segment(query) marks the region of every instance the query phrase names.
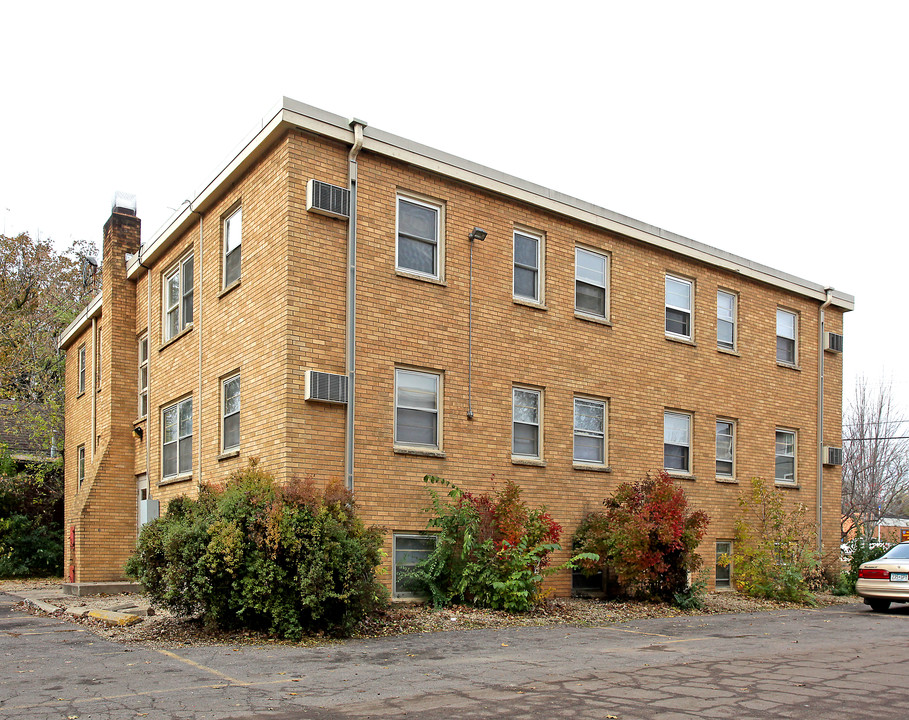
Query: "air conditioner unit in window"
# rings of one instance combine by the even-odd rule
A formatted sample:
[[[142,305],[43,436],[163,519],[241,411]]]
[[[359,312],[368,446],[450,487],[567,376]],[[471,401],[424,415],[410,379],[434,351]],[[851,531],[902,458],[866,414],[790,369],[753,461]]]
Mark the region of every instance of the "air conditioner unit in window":
[[[348,403],[348,386],[347,377],[343,375],[307,370],[305,374],[305,400],[317,401],[331,403],[344,404]]]
[[[833,466],[842,466],[843,462],[843,448],[827,446],[823,446],[823,464]]]
[[[349,209],[350,193],[348,189],[312,179],[307,182],[306,201],[306,210],[328,216],[345,219],[349,217]]]
[[[827,351],[839,353],[843,352],[843,335],[831,332],[824,332],[824,349]]]

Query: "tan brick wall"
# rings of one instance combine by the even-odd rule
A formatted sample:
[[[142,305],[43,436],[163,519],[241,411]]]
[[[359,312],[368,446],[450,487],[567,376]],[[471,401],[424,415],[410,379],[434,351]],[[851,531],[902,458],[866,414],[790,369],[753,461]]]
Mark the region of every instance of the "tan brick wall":
[[[693,414],[692,478],[682,481],[693,505],[708,512],[712,520],[701,552],[710,568],[715,540],[732,538],[737,495],[751,476],[773,477],[775,427],[798,430],[797,487],[786,491],[789,501],[816,507],[818,302],[365,152],[359,162],[356,491],[365,522],[385,526],[390,557],[392,533],[421,531],[426,524],[424,474],[439,474],[470,490],[493,490],[510,477],[520,484],[530,505],[545,504],[570,535],[583,513],[596,509],[620,482],[637,480],[662,466],[663,411],[672,408]],[[202,241],[198,225],[189,228],[136,284],[131,356],[123,373],[131,384],[129,433],[135,416],[136,340],[149,326],[149,413],[142,441],[131,438],[131,475],[145,471],[145,442],[149,443],[151,494],[165,505],[174,495],[196,492],[200,483],[219,482],[254,456],[278,477],[311,476],[321,482],[343,474],[344,407],[303,401],[306,369],[344,373],[346,250],[347,223],[305,212],[305,185],[309,177],[346,186],[347,147],[297,131],[287,135],[202,213]],[[394,370],[398,365],[430,369],[443,374],[443,458],[394,453]],[[440,284],[417,280],[395,272],[395,201],[398,190],[416,193],[444,202],[444,279]],[[608,400],[608,473],[576,469],[572,464],[573,398],[579,394]],[[610,324],[580,320],[574,313],[574,249],[578,244],[610,254]],[[514,464],[511,458],[511,389],[518,383],[543,389],[543,467]],[[193,397],[193,474],[161,486],[161,409],[189,395]],[[190,250],[195,258],[195,325],[166,345],[162,333],[162,274]],[[545,235],[543,307],[532,307],[512,300],[512,233],[516,227],[532,228]],[[667,272],[694,280],[694,343],[668,341],[664,332],[664,279]],[[238,370],[241,374],[240,452],[220,460],[220,380]],[[226,293],[222,285],[222,218],[241,202],[243,209],[242,280]],[[775,308],[785,307],[799,313],[799,369],[778,366],[775,357]],[[842,373],[841,356],[826,353],[825,441],[839,446]],[[718,352],[716,345],[716,289],[738,293],[738,354]],[[737,485],[715,478],[715,418],[736,419]],[[488,239],[474,245],[472,421],[467,418],[468,297],[469,231],[476,225],[488,230]],[[825,544],[838,545],[839,475],[837,468],[824,469]],[[67,480],[73,477],[74,448],[85,435],[86,399],[67,397]],[[841,312],[827,310],[827,329],[841,331]],[[554,590],[567,594],[571,582],[566,572],[553,580]],[[76,341],[68,350],[67,383],[72,384]],[[146,318],[146,282],[151,282],[150,325]]]

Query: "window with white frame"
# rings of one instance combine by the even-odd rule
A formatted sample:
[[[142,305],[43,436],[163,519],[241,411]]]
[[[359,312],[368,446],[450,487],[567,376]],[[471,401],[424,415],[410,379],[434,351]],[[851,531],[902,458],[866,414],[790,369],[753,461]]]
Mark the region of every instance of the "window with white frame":
[[[95,386],[96,390],[100,390],[101,387],[102,365],[101,361],[102,357],[102,341],[101,324],[99,323],[96,328],[94,361],[93,366],[94,372]]]
[[[440,249],[441,206],[408,197],[397,196],[397,224],[396,267],[401,270],[413,272],[437,279],[441,278],[440,261]]]
[[[222,381],[222,451],[226,452],[238,448],[240,444],[240,375],[236,374]]]
[[[794,483],[796,480],[796,431],[777,428],[775,434],[775,477],[776,481]]]
[[[148,408],[148,340],[147,336],[140,339],[138,343],[138,418],[146,417]]]
[[[736,333],[737,299],[735,294],[720,289],[717,294],[717,344],[720,349],[735,350],[736,344]]]
[[[417,565],[428,558],[435,549],[436,537],[429,535],[418,535],[396,534],[393,537],[393,586],[392,595],[396,598],[404,598],[425,597],[428,593],[427,588],[413,577]]]
[[[85,478],[85,444],[78,446],[77,451],[77,489],[81,488]]]
[[[777,343],[777,361],[788,364],[794,365],[797,361],[797,345],[796,341],[797,333],[797,317],[796,313],[781,309],[777,309],[776,329]]]
[[[193,295],[194,279],[193,274],[194,266],[193,255],[189,255],[174,266],[164,276],[163,298],[164,314],[164,341],[169,340],[177,335],[193,323]]]
[[[717,541],[715,547],[716,560],[715,585],[716,589],[731,588],[732,568],[732,558],[733,554],[731,541]]]
[[[665,281],[665,330],[667,335],[691,340],[692,336],[692,293],[693,283],[689,280],[672,276],[666,274]]]
[[[689,473],[691,468],[690,456],[691,440],[691,414],[666,411],[664,415],[664,469],[677,472]]]
[[[604,254],[581,248],[576,248],[575,299],[575,310],[581,313],[605,319],[607,315],[608,257]]]
[[[716,420],[716,477],[730,478],[734,477],[735,443],[735,422],[731,420],[721,419]]]
[[[532,389],[514,387],[513,392],[513,435],[512,454],[520,457],[540,459],[541,402],[541,391]]]
[[[78,347],[78,394],[81,394],[85,392],[86,375],[86,347],[84,343]]]
[[[224,279],[224,287],[228,287],[240,279],[241,271],[242,227],[242,206],[233,212],[224,220],[223,229],[224,263],[223,275]]]
[[[394,444],[436,449],[440,446],[439,439],[440,415],[439,411],[440,385],[440,375],[436,373],[404,369],[395,369],[395,411]]]
[[[513,256],[514,260],[513,293],[514,297],[538,302],[542,302],[540,287],[541,274],[540,276],[542,249],[542,237],[527,232],[515,230],[513,237]]]
[[[578,463],[600,465],[604,465],[606,461],[606,403],[602,401],[580,398],[574,398],[574,429],[573,460]]]
[[[162,436],[162,474],[164,478],[168,478],[190,473],[192,469],[192,440],[193,430],[192,407],[192,398],[188,398],[163,409],[162,414],[163,431]]]

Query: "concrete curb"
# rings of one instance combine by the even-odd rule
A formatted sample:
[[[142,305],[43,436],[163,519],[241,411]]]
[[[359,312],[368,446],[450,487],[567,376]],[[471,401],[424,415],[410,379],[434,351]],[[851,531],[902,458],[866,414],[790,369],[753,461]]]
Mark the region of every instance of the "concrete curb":
[[[127,626],[135,624],[141,621],[140,617],[135,615],[113,611],[103,610],[91,610],[86,614],[90,617],[97,619],[111,626]]]

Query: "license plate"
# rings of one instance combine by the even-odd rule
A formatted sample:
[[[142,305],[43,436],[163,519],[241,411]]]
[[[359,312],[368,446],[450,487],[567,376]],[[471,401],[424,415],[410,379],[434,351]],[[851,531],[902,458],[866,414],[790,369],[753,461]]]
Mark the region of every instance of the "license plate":
[[[909,573],[898,573],[890,572],[890,582],[909,582]]]

